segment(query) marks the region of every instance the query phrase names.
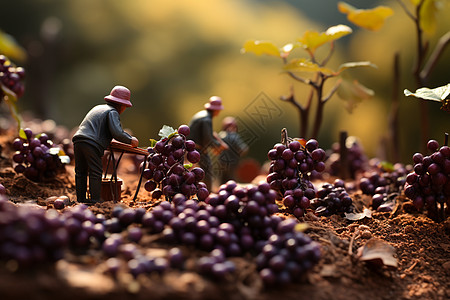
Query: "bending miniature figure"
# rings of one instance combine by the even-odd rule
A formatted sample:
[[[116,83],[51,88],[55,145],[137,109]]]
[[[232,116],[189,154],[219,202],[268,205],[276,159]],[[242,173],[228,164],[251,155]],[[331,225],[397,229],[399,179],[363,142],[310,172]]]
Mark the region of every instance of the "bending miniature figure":
[[[138,139],[125,132],[122,128],[119,115],[123,113],[127,107],[131,107],[130,96],[130,90],[123,86],[115,86],[111,91],[104,99],[107,103],[98,105],[92,108],[86,115],[72,139],[74,146],[76,193],[78,202],[91,203],[95,203],[100,202],[103,166],[102,159],[104,152],[110,144],[113,138],[124,143],[129,144],[133,147],[137,147],[139,143]],[[87,199],[87,177],[89,177],[89,182],[90,200]]]
[[[249,149],[247,144],[243,141],[241,137],[238,133],[238,128],[237,123],[235,118],[231,116],[225,117],[222,122],[222,129],[219,133],[219,137],[228,145],[228,149],[225,150],[220,153],[219,160],[221,166],[220,173],[220,184],[224,183],[231,179],[236,180],[236,170],[240,161],[240,157],[246,153]]]
[[[219,115],[220,111],[224,109],[221,98],[217,96],[211,96],[209,102],[204,105],[205,110],[200,111],[193,116],[189,124],[190,130],[190,137],[196,144],[196,149],[201,153],[199,165],[205,172],[205,177],[203,181],[206,184],[208,189],[211,190],[213,178],[212,162],[207,150],[211,150],[218,154],[223,150],[228,148],[226,144],[213,132],[212,119]]]

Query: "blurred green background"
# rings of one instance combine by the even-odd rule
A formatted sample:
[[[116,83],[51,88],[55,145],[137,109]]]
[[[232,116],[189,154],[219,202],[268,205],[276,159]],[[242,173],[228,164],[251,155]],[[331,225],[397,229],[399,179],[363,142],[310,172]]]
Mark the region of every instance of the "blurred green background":
[[[395,11],[380,31],[375,32],[359,29],[348,21],[337,9],[338,1],[326,0],[269,1],[255,0],[211,0],[181,1],[151,0],[17,0],[2,2],[0,29],[11,35],[27,50],[27,61],[14,63],[27,68],[26,93],[18,104],[21,111],[32,110],[36,117],[54,120],[59,124],[72,128],[76,127],[90,108],[101,102],[115,84],[125,85],[131,90],[133,106],[121,116],[123,127],[131,129],[140,140],[140,146],[149,145],[149,138],[158,138],[159,129],[164,125],[175,127],[188,123],[192,115],[201,109],[211,95],[222,96],[226,109],[215,119],[214,130],[219,131],[222,118],[231,115],[238,117],[242,133],[250,144],[248,156],[263,162],[269,149],[280,140],[280,130],[287,127],[290,136],[297,137],[299,124],[297,113],[290,104],[279,100],[280,96],[288,95],[293,83],[298,101],[305,100],[310,89],[281,73],[282,62],[278,58],[239,53],[243,45],[249,39],[272,41],[280,47],[297,39],[307,30],[325,31],[331,25],[346,24],[354,30],[352,34],[336,41],[336,51],[328,66],[335,69],[342,63],[353,61],[370,61],[377,65],[378,69],[364,68],[347,71],[361,83],[375,91],[375,97],[361,103],[351,115],[346,111],[342,100],[335,95],[325,107],[325,119],[318,139],[321,147],[328,150],[337,139],[340,131],[345,130],[351,135],[359,137],[368,156],[384,158],[382,139],[388,132],[388,118],[393,93],[400,95],[400,140],[401,162],[410,163],[412,154],[420,150],[419,99],[403,96],[403,88],[416,89],[411,73],[415,52],[416,39],[413,23],[401,9],[397,1],[346,1],[359,8],[371,8],[382,4],[391,7]],[[449,132],[449,114],[439,109],[439,103],[428,103],[431,138],[443,141],[444,132]],[[450,49],[446,49],[427,85],[431,88],[449,84]],[[442,1],[435,33],[428,37],[431,49],[450,28],[450,1]],[[400,89],[393,92],[393,59],[396,52],[400,53]]]

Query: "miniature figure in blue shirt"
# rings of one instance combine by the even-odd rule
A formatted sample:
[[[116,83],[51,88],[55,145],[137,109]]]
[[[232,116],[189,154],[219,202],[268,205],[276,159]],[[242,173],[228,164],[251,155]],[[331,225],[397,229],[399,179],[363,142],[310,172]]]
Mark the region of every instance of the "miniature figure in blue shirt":
[[[139,143],[138,139],[125,132],[122,128],[119,115],[124,112],[127,107],[131,107],[130,96],[130,92],[126,87],[120,86],[115,86],[111,91],[110,95],[105,96],[104,100],[108,103],[95,106],[86,115],[72,139],[74,146],[75,172],[76,193],[78,202],[91,203],[101,202],[101,194],[102,172],[103,168],[102,159],[104,152],[110,144],[113,138],[120,142],[131,144],[132,147],[137,147]],[[87,177],[89,177],[90,202],[86,199],[87,187]]]

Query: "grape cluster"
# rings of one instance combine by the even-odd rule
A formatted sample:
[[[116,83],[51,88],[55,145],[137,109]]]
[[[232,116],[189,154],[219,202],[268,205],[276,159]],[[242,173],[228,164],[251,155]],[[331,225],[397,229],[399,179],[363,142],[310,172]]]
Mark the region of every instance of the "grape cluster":
[[[311,206],[315,209],[315,213],[320,216],[329,216],[335,214],[351,213],[353,210],[352,199],[349,195],[346,190],[344,181],[340,179],[336,179],[334,184],[328,183],[323,184],[321,188],[318,189],[317,194],[317,198],[314,198],[311,202]]]
[[[167,138],[160,139],[154,146],[149,148],[150,155],[148,157],[147,167],[144,171],[143,176],[146,180],[144,187],[147,191],[152,192],[152,198],[159,198],[164,194],[166,198],[170,200],[175,195],[180,193],[189,198],[195,194],[199,200],[203,200],[210,194],[205,184],[201,181],[205,175],[204,170],[199,167],[189,168],[184,164],[185,158],[192,164],[198,163],[200,159],[200,154],[195,148],[195,141],[186,139],[190,132],[190,128],[186,125],[180,125],[176,133]]]
[[[0,260],[16,262],[19,267],[24,267],[35,266],[47,263],[52,263],[62,258],[69,239],[68,233],[57,211],[51,209],[47,211],[43,209],[25,206],[17,206],[4,197],[0,197]]]
[[[404,193],[413,203],[418,210],[422,210],[426,207],[429,215],[433,220],[442,221],[445,217],[444,205],[446,204],[448,210],[450,206],[450,147],[446,145],[439,147],[439,143],[435,140],[428,140],[427,147],[431,154],[425,156],[420,153],[413,154],[414,171],[407,175]],[[440,205],[440,211],[438,208]]]
[[[348,137],[346,141],[347,153],[348,171],[351,178],[357,178],[357,175],[367,170],[369,161],[360,142],[354,137]],[[335,176],[339,176],[342,168],[340,160],[340,143],[334,143],[331,148],[332,153],[329,156],[327,160],[327,170],[331,175]]]
[[[380,211],[390,211],[391,207],[385,205],[391,197],[398,195],[402,190],[406,181],[406,176],[410,170],[410,166],[406,166],[400,163],[392,165],[385,163],[375,162],[373,171],[365,171],[359,181],[359,187],[363,194],[372,195],[371,206],[374,209]]]
[[[15,93],[16,97],[19,98],[23,95],[24,91],[24,86],[22,82],[25,76],[25,72],[24,68],[20,67],[15,67],[9,60],[6,56],[0,54],[0,84],[7,88]],[[2,99],[4,94],[3,90],[0,88],[0,99]]]
[[[294,282],[300,278],[306,271],[310,269],[317,263],[321,256],[319,244],[311,240],[311,238],[301,232],[294,231],[297,223],[294,219],[286,219],[279,223],[274,234],[269,237],[256,258],[257,265],[261,278],[266,286],[271,286],[288,284]]]
[[[20,137],[19,137],[14,140],[12,146],[15,151],[12,158],[16,164],[14,168],[16,173],[23,173],[29,180],[38,181],[54,178],[58,172],[64,170],[64,165],[60,157],[60,153],[63,152],[58,146],[55,146],[45,133],[34,136],[30,128],[21,129]]]
[[[280,143],[275,144],[273,148],[268,153],[268,157],[271,161],[269,173],[267,177],[267,181],[272,189],[276,190],[283,199],[283,202],[286,208],[297,217],[303,216],[305,209],[309,207],[310,201],[315,195],[315,189],[309,179],[312,171],[320,173],[324,171],[325,167],[324,161],[326,156],[325,151],[318,147],[318,143],[314,138],[307,141],[293,139],[287,145]]]

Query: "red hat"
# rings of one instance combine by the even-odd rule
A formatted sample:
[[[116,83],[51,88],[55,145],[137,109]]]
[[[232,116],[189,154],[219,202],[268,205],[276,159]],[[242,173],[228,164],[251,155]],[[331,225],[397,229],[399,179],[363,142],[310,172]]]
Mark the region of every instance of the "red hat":
[[[130,101],[130,93],[129,89],[123,86],[116,86],[111,90],[110,95],[105,96],[104,99],[105,101],[115,103],[129,107],[133,106],[132,105]]]
[[[223,110],[224,108],[222,104],[222,101],[220,97],[216,96],[213,96],[209,98],[209,102],[204,105],[204,107],[208,110]]]

